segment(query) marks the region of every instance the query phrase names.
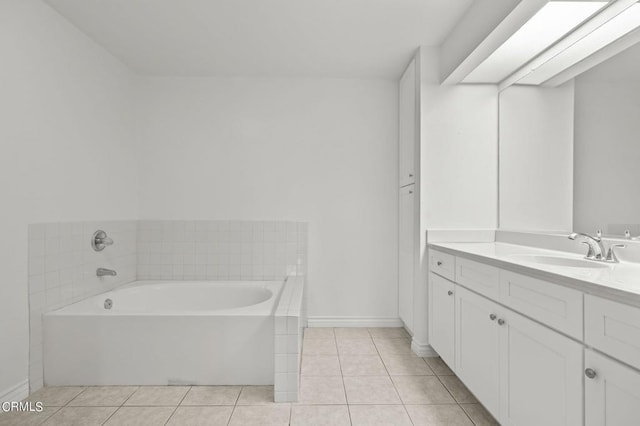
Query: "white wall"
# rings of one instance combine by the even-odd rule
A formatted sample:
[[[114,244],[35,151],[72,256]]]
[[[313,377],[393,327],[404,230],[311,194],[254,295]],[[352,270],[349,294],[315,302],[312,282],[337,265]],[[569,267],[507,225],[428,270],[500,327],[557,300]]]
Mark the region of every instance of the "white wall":
[[[397,317],[397,204],[398,200],[397,141],[397,81],[215,78],[148,78],[141,82],[139,94],[141,156],[140,167],[141,177],[140,214],[143,219],[295,220],[309,222],[309,316],[354,316]]]
[[[100,219],[130,219],[136,217],[136,177],[129,120],[131,111],[129,99],[131,74],[119,63],[42,2],[35,0],[3,0],[0,4],[0,49],[2,56],[0,70],[0,179],[2,183],[0,215],[0,265],[2,269],[0,284],[2,339],[0,346],[0,395],[27,379],[28,348],[27,267],[27,223]]]
[[[499,102],[499,165],[500,197],[499,228],[510,230],[550,231],[569,232],[572,228],[573,190],[573,130],[574,86],[572,81],[556,88],[549,88],[526,86],[512,86],[500,93]]]
[[[629,228],[634,236],[640,234],[640,199],[638,188],[640,180],[640,97],[640,78],[630,79],[613,79],[587,72],[576,79],[575,120],[574,223],[575,229],[584,232],[593,232],[597,229],[601,229],[605,232],[619,235]],[[613,72],[619,74],[620,67]]]

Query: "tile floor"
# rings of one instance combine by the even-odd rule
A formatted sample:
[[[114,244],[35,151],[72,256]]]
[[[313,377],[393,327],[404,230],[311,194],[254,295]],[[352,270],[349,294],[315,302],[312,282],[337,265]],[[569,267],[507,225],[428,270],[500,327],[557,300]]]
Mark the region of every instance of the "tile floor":
[[[51,387],[40,390],[27,399],[44,402],[45,410],[40,413],[0,414],[0,426],[41,425],[185,425],[189,426],[242,425],[329,425],[333,426],[350,425],[447,425],[493,425],[497,424],[444,363],[438,358],[420,358],[411,353],[409,336],[400,328],[312,328],[305,331],[301,377],[301,401],[293,404],[273,404],[272,386],[165,386]]]

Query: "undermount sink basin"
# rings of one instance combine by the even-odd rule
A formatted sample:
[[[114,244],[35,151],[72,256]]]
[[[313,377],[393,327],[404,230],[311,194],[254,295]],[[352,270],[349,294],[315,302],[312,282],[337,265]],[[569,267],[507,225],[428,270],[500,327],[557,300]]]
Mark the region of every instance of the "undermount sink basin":
[[[541,264],[545,265],[569,267],[574,268],[585,268],[596,269],[607,268],[609,265],[602,263],[584,259],[542,255],[524,255],[511,255],[510,257],[516,260]]]

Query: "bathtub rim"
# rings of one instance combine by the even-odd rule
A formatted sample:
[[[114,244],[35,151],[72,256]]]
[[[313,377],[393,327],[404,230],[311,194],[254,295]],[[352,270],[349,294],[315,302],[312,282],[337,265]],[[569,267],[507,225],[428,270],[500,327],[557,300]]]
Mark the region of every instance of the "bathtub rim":
[[[86,316],[109,317],[115,316],[123,317],[182,316],[273,316],[277,309],[286,281],[286,277],[281,280],[223,280],[219,281],[211,280],[138,280],[125,284],[107,292],[95,295],[77,302],[43,314],[43,319],[47,317],[67,316],[80,317]],[[201,285],[208,284],[216,285],[227,284],[252,287],[267,288],[272,294],[270,298],[261,303],[227,309],[211,310],[200,310],[152,311],[148,312],[142,311],[114,311],[98,307],[100,303],[119,291],[133,288],[166,284],[197,284]],[[97,302],[97,306],[91,306],[92,301]],[[90,305],[79,310],[81,305]]]

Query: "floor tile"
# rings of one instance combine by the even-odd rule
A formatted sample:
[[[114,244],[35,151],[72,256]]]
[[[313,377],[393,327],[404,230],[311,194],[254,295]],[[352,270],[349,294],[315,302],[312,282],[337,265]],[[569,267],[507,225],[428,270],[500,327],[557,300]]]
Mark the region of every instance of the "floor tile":
[[[31,426],[40,425],[48,418],[60,409],[60,407],[53,407],[49,406],[44,408],[41,412],[16,412],[0,413],[0,426]]]
[[[25,400],[37,402],[40,401],[46,406],[63,406],[73,399],[85,389],[84,387],[71,386],[67,387],[45,387],[40,389],[32,394]]]
[[[367,328],[334,328],[334,332],[336,339],[344,339],[365,338],[371,338]]]
[[[305,328],[304,333],[304,339],[327,338],[334,338],[334,333],[333,328],[323,328],[314,327],[310,328]]]
[[[301,375],[306,376],[341,376],[341,368],[337,355],[303,355],[302,360]]]
[[[411,421],[403,405],[350,405],[349,408],[351,416],[352,426],[375,426],[379,425],[392,426],[412,426]]]
[[[285,426],[289,424],[291,406],[288,404],[281,405],[259,406],[236,406],[229,422],[229,426],[275,426],[280,425]]]
[[[399,355],[387,354],[383,357],[383,361],[390,375],[434,375],[433,372],[423,359],[415,356],[407,355]]]
[[[234,407],[230,406],[197,406],[180,406],[173,414],[166,426],[226,426],[228,423]]]
[[[302,376],[300,384],[300,403],[305,404],[346,404],[343,380],[341,377],[312,377]]]
[[[238,405],[263,405],[274,404],[274,390],[273,386],[245,386],[243,387],[237,402]]]
[[[407,405],[405,406],[415,426],[473,426],[473,424],[459,405]]]
[[[499,426],[499,424],[487,410],[480,404],[476,403],[477,404],[459,404],[471,419],[476,426]]]
[[[343,376],[384,376],[388,375],[387,371],[382,361],[378,355],[340,355],[340,364]]]
[[[368,377],[343,377],[347,398],[348,404],[400,404],[401,401],[391,380],[388,376],[380,377],[366,376]]]
[[[123,404],[126,406],[177,406],[182,400],[190,388],[187,386],[142,386]]]
[[[235,405],[242,389],[242,386],[193,386],[189,391],[180,405],[210,406],[217,405]]]
[[[432,370],[436,375],[454,375],[454,373],[440,357],[426,357],[422,359],[424,359]]]
[[[410,338],[409,334],[401,327],[394,327],[392,328],[369,328],[368,330],[371,336],[375,337],[398,338]]]
[[[135,407],[120,407],[105,424],[105,426],[161,426],[165,425],[167,421],[174,411],[175,407]]]
[[[291,426],[347,426],[351,425],[349,415],[349,411],[346,405],[293,405],[291,413]]]
[[[457,376],[443,376],[439,378],[441,381],[452,395],[458,403],[476,403],[478,402],[473,395],[459,379]]]
[[[378,338],[374,337],[374,343],[377,349],[380,354],[391,355],[405,355],[417,357],[412,351],[410,346],[410,342],[408,339],[400,338]]]
[[[337,340],[338,353],[341,355],[378,355],[378,352],[371,338],[360,338],[356,339],[343,339]]]
[[[120,406],[139,388],[135,386],[96,386],[92,387],[88,387],[72,400],[68,405],[71,406]]]
[[[436,376],[393,376],[392,378],[398,392],[404,404],[456,404],[453,398]]]
[[[310,338],[312,339],[305,338],[304,342],[303,351],[303,355],[337,355],[337,352],[335,339],[331,338]]]
[[[117,409],[117,407],[63,407],[43,423],[43,425],[50,426],[85,426],[102,425]]]

